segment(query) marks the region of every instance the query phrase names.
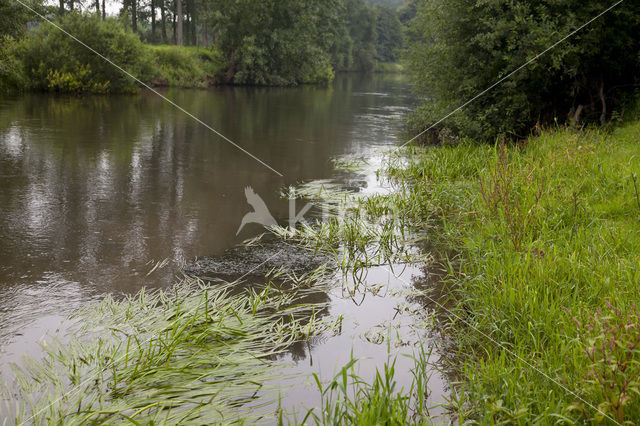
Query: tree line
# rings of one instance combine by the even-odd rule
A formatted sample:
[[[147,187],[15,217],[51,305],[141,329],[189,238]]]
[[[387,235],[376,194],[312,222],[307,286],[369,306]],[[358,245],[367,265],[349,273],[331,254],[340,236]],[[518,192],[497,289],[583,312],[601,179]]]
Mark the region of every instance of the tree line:
[[[178,75],[180,53],[168,50],[148,50],[145,46],[161,44],[166,45],[206,47],[220,57],[221,67],[208,59],[201,69],[220,69],[208,80],[219,83],[266,85],[290,85],[331,81],[336,71],[374,72],[379,63],[399,61],[403,43],[403,28],[399,10],[358,0],[124,0],[108,3],[104,0],[59,0],[55,6],[45,4],[43,0],[27,0],[31,6],[53,19],[57,19],[68,32],[80,35],[104,49],[103,53],[126,58],[132,69],[149,70],[156,64],[166,72],[146,72],[150,82],[171,81],[165,75]],[[0,4],[0,36],[3,40],[0,75],[5,81],[0,86],[63,90],[67,87],[77,87],[84,91],[115,91],[131,85],[122,84],[121,78],[73,47],[40,22],[31,12],[12,0]],[[120,45],[126,41],[129,48],[124,50]],[[204,78],[200,76],[196,85],[201,85]],[[107,12],[119,8],[117,15]],[[137,51],[137,55],[129,55],[129,51]]]

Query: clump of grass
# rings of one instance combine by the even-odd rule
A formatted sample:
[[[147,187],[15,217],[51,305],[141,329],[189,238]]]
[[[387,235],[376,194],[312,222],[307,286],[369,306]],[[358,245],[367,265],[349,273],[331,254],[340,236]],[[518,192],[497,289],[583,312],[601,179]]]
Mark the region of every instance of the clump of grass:
[[[574,317],[580,343],[591,367],[584,380],[604,401],[598,406],[604,413],[608,413],[622,424],[625,420],[625,408],[640,391],[640,313],[633,306],[625,312],[605,300],[605,306],[596,310],[584,323]],[[588,415],[582,404],[576,402],[576,407],[589,419]],[[597,416],[598,421],[604,420],[604,416]]]
[[[163,45],[146,45],[154,58],[156,66],[156,84],[163,82],[163,84],[174,87],[197,88],[205,88],[211,85],[215,78],[222,70],[223,62],[219,53],[211,48],[203,48]]]
[[[318,376],[313,374],[314,381],[321,396],[321,408],[309,410],[303,420],[295,423],[305,424],[311,421],[319,425],[335,424],[372,425],[381,425],[429,424],[429,407],[427,406],[430,354],[421,349],[417,356],[413,357],[415,364],[412,383],[409,389],[399,388],[395,379],[395,358],[377,370],[373,380],[361,377],[356,371],[358,360],[353,357],[328,384],[323,385]],[[284,413],[280,413],[279,424],[284,424]]]
[[[204,424],[239,421],[256,421],[266,414],[260,409],[277,400],[276,390],[264,384],[284,374],[283,365],[274,362],[290,345],[334,326],[319,315],[322,304],[297,304],[300,291],[285,291],[269,286],[239,290],[236,285],[209,286],[196,280],[187,279],[170,290],[140,293],[120,301],[109,297],[101,303],[84,308],[74,316],[84,326],[69,340],[48,342],[43,360],[26,359],[23,368],[15,367],[17,392],[6,399],[18,399],[17,407],[7,406],[17,423],[87,424],[92,423],[177,424],[187,422]]]

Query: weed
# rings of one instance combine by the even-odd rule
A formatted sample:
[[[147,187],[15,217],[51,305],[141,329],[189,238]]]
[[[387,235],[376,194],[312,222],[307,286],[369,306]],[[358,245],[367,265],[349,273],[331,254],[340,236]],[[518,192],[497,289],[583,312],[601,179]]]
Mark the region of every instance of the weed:
[[[625,406],[630,403],[632,394],[640,394],[640,313],[633,307],[627,313],[605,300],[605,306],[596,310],[584,323],[573,317],[574,322],[578,331],[579,340],[590,366],[585,382],[593,388],[596,393],[600,393],[604,401],[599,405],[599,409],[605,413],[609,413],[621,423],[625,422]],[[585,416],[590,419],[585,408],[577,404]],[[602,420],[602,416],[596,413],[596,420]]]

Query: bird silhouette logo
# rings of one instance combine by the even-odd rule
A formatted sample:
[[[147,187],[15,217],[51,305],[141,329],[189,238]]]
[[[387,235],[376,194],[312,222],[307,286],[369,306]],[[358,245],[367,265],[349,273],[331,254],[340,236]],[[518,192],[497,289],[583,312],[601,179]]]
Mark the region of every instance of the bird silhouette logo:
[[[246,224],[253,223],[261,224],[266,227],[276,225],[277,223],[273,216],[272,216],[265,203],[260,196],[256,194],[252,187],[245,187],[245,194],[248,204],[252,206],[254,211],[248,213],[244,216],[238,229],[236,235],[238,235]]]

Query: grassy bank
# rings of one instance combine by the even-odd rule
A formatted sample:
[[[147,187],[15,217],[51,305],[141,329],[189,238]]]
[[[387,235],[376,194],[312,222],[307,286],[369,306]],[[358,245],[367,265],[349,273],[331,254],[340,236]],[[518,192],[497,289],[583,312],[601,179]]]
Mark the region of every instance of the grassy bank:
[[[446,351],[456,386],[451,398],[452,408],[461,421],[474,420],[482,424],[621,423],[640,418],[640,315],[636,306],[640,300],[640,195],[638,143],[640,136],[639,120],[611,129],[546,131],[517,145],[464,143],[455,146],[413,147],[390,154],[381,174],[398,190],[390,194],[356,198],[326,189],[318,198],[348,210],[343,219],[299,232],[301,241],[329,250],[338,246],[343,268],[357,272],[368,264],[389,262],[408,246],[421,245],[436,256],[448,271],[442,288],[425,294],[442,319],[438,327],[449,335]],[[378,397],[375,406],[387,403]]]
[[[469,411],[461,414],[484,423],[577,422],[634,420],[640,417],[639,375],[640,371],[640,316],[635,305],[640,301],[640,195],[636,175],[640,170],[638,151],[640,122],[632,122],[614,130],[550,131],[516,146],[461,145],[450,147],[413,148],[391,159],[385,174],[406,189],[389,199],[446,260],[450,274],[447,282],[454,313],[449,313],[455,345],[450,348],[461,379],[459,390]]]
[[[218,52],[212,48],[183,47],[171,45],[144,45],[153,58],[154,68],[154,75],[151,84],[187,88],[205,88],[214,84],[218,75],[223,71],[223,61]]]
[[[91,47],[90,49],[48,24],[41,24],[27,32],[19,40],[8,36],[2,37],[0,61],[0,92],[29,90],[77,94],[88,93],[135,93],[141,85],[127,73],[148,85],[199,88],[211,86],[224,67],[224,63],[217,49],[174,46],[156,46],[143,43],[138,36],[127,29],[116,18],[109,18],[102,22],[97,16],[72,13],[61,18],[59,25],[79,40]],[[108,61],[94,53],[91,49],[103,55]]]

